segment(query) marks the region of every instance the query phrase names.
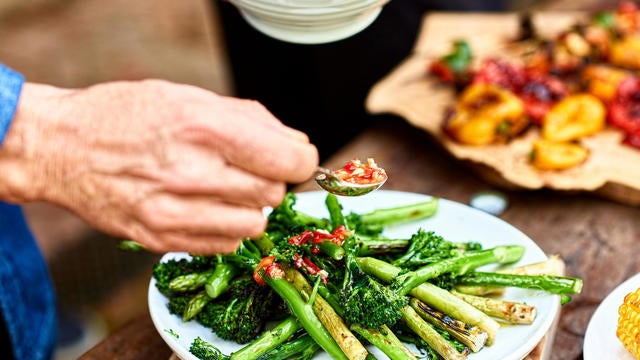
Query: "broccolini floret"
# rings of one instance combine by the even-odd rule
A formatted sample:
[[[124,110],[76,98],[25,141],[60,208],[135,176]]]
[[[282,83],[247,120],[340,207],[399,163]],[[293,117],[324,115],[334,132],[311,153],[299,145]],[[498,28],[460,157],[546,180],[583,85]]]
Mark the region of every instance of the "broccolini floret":
[[[408,298],[397,294],[362,271],[358,268],[353,268],[349,275],[350,279],[341,290],[339,298],[345,309],[344,318],[347,324],[359,324],[368,328],[377,328],[383,325],[394,325],[402,316],[401,309],[408,304]]]
[[[196,337],[191,344],[189,349],[190,353],[197,357],[198,359],[203,360],[227,360],[231,358],[224,354],[217,348],[212,344],[206,341],[199,337]]]
[[[196,320],[205,326],[212,329],[220,338],[237,342],[243,344],[252,340],[263,331],[265,324],[269,319],[274,302],[272,290],[268,287],[260,286],[249,276],[242,276],[233,280],[226,294],[222,297],[206,304],[196,317]]]
[[[359,324],[367,328],[376,329],[383,325],[394,325],[402,316],[401,309],[408,304],[408,298],[399,295],[389,289],[361,270],[356,260],[358,248],[357,236],[352,234],[345,238],[343,245],[345,251],[344,264],[344,274],[341,287],[338,291],[338,298],[344,309],[344,320],[348,325]],[[348,227],[347,220],[342,214],[342,208],[334,194],[328,194],[325,202],[330,214],[331,221],[333,228]]]
[[[294,209],[297,198],[294,193],[288,192],[279,206],[273,209],[268,216],[268,223],[266,231],[276,243],[284,239],[285,240],[292,234],[299,233],[307,229],[328,229],[329,225],[328,220],[322,218],[314,217]]]
[[[392,264],[407,269],[411,269],[449,258],[459,256],[468,251],[481,250],[481,245],[475,242],[463,243],[456,243],[446,240],[441,236],[432,231],[428,231],[420,229],[411,236],[409,247],[404,254],[393,261]]]
[[[185,258],[181,259],[171,259],[165,262],[160,262],[155,264],[152,271],[152,275],[156,282],[156,286],[161,293],[167,296],[171,296],[174,292],[169,288],[170,281],[179,276],[206,271],[212,267],[212,259],[200,256],[196,256],[189,259]]]

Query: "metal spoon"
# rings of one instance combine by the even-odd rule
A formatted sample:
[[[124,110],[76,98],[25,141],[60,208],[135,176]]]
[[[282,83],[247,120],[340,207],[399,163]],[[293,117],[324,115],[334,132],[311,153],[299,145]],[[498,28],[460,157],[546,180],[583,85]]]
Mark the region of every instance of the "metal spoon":
[[[327,191],[334,194],[344,196],[359,196],[364,195],[377,189],[383,185],[386,182],[387,178],[386,176],[383,181],[377,183],[363,184],[352,183],[344,180],[337,176],[331,170],[321,167],[316,168],[315,180],[318,185]]]

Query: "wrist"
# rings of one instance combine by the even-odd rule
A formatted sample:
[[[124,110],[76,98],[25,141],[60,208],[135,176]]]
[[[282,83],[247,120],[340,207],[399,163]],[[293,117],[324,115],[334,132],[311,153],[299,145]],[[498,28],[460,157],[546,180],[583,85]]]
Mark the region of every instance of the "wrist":
[[[46,171],[42,163],[44,159],[39,150],[43,136],[55,136],[47,131],[48,125],[55,117],[55,97],[65,91],[51,86],[29,83],[24,83],[13,119],[0,149],[0,171],[3,175],[0,179],[0,199],[17,203],[44,200],[44,193],[46,182]]]

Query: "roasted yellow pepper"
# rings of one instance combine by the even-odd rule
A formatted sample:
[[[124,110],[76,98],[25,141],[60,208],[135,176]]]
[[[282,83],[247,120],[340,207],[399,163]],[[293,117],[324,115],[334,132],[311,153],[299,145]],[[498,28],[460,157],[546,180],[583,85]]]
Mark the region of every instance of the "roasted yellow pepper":
[[[585,82],[586,86],[587,92],[606,102],[610,101],[615,95],[618,87],[624,79],[630,76],[629,72],[624,70],[605,65],[592,64],[585,67],[581,74],[581,79]]]
[[[541,170],[560,170],[572,167],[582,163],[588,158],[588,150],[580,144],[569,142],[559,142],[542,139],[539,139],[534,142],[531,163],[537,168]]]
[[[494,143],[504,142],[518,134],[528,125],[529,121],[525,114],[524,104],[516,95],[507,90],[495,85],[483,83],[476,83],[467,87],[461,95],[452,114],[444,123],[444,131],[457,141],[470,145],[484,145]]]
[[[640,67],[640,36],[636,34],[630,34],[622,36],[619,40],[612,42],[609,54],[609,61],[614,65],[638,70]]]
[[[542,135],[544,139],[555,141],[570,141],[599,132],[605,125],[605,117],[606,111],[602,102],[594,96],[589,94],[583,93],[568,96],[560,101],[550,109],[543,119],[542,126]]]

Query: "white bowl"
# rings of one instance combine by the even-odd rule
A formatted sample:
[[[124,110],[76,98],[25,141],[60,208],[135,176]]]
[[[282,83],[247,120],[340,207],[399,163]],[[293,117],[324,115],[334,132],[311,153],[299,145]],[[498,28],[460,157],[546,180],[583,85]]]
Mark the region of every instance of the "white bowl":
[[[241,14],[249,24],[266,35],[283,41],[306,44],[314,44],[331,42],[343,39],[358,33],[370,25],[379,15],[383,6],[390,0],[249,0],[228,0],[238,8]]]

